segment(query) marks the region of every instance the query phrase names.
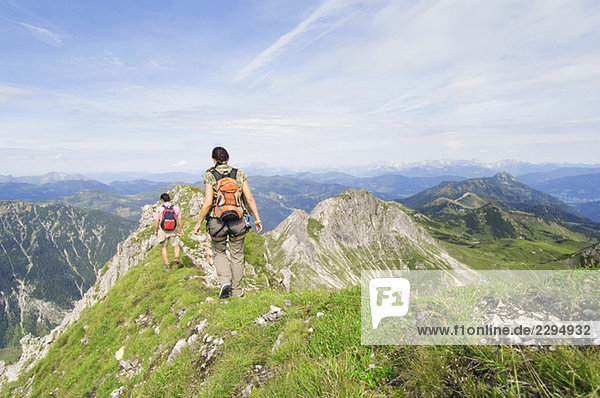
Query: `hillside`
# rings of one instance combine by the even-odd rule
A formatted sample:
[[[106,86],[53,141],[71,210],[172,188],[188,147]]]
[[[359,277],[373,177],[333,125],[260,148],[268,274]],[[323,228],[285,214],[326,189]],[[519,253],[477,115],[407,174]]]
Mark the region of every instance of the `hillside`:
[[[146,205],[155,203],[162,193],[167,191],[173,187],[173,185],[168,185],[152,190],[134,194],[129,194],[115,193],[104,189],[88,190],[84,190],[72,195],[59,198],[54,200],[54,202],[67,204],[81,208],[99,210],[116,214],[127,219],[138,221],[141,215],[140,209]],[[121,187],[126,192],[130,192],[131,188]]]
[[[71,309],[74,301],[79,300],[96,279],[96,273],[114,253],[118,245],[133,229],[134,223],[113,215],[97,211],[87,211],[64,205],[1,201],[0,206],[0,224],[3,232],[0,238],[0,321],[0,348],[17,345],[20,337],[24,334],[43,335],[59,323],[67,310]]]
[[[96,193],[105,192],[106,197],[111,200],[110,194],[123,195],[135,195],[147,192],[165,191],[175,186],[175,183],[149,181],[147,180],[114,181],[107,184],[81,176],[74,176],[56,173],[50,173],[43,176],[35,177],[5,178],[4,182],[0,182],[0,200],[44,201],[73,196],[72,200],[76,202],[80,192],[84,197],[89,195],[84,192],[89,191]]]
[[[13,382],[0,387],[0,396],[49,396],[73,397],[96,396],[185,396],[212,397],[255,396],[275,397],[462,396],[539,396],[542,392],[548,396],[592,396],[600,383],[600,350],[595,346],[582,347],[396,346],[372,346],[360,344],[360,288],[354,287],[338,290],[309,290],[286,293],[279,289],[253,285],[270,273],[254,262],[248,268],[248,289],[245,297],[216,301],[217,288],[211,283],[204,235],[196,238],[198,243],[186,238],[185,267],[166,272],[162,265],[159,248],[153,246],[147,227],[142,224],[120,247],[119,254],[109,262],[97,285],[87,294],[77,313],[49,338],[35,345],[47,355],[31,365]],[[190,187],[175,192],[179,201],[185,203],[186,230],[189,234],[202,194]],[[247,253],[253,259],[259,253]]]
[[[558,178],[538,183],[534,187],[539,190],[554,196],[566,202],[573,203],[593,201],[600,201],[600,173],[588,174]]]
[[[499,173],[492,177],[474,179],[458,182],[448,182],[442,183],[437,186],[399,201],[405,205],[420,211],[430,203],[439,198],[444,198],[456,200],[468,193],[475,194],[487,203],[491,202],[505,210],[516,210],[563,221],[587,224],[591,222],[583,217],[577,210],[556,198],[543,192],[534,189],[520,182],[507,173]]]
[[[591,202],[577,203],[572,205],[575,207],[583,214],[590,219],[596,222],[600,223],[600,201],[593,201]]]
[[[303,211],[296,211],[273,231],[267,234],[267,241],[269,253],[269,266],[284,276],[284,283],[287,288],[298,289],[314,288],[319,286],[339,288],[358,283],[361,269],[396,269],[461,268],[465,266],[451,257],[441,249],[427,231],[411,219],[403,206],[395,202],[385,202],[364,190],[347,190],[336,196],[319,203],[309,215]]]

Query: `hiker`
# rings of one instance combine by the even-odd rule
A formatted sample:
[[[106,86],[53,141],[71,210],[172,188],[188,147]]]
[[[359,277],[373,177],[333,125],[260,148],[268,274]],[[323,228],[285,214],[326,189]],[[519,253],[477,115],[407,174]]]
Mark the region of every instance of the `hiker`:
[[[198,235],[203,219],[207,218],[207,230],[211,238],[211,244],[214,257],[214,262],[220,287],[219,298],[240,297],[244,295],[240,283],[244,274],[244,239],[246,234],[251,227],[248,221],[248,209],[255,218],[256,229],[259,234],[262,230],[262,225],[256,204],[249,187],[246,172],[228,165],[229,155],[223,147],[215,147],[212,152],[213,167],[207,170],[204,176],[205,192],[205,199],[198,221],[194,227],[193,232]],[[227,244],[229,242],[229,260],[226,253]]]
[[[158,236],[159,243],[162,245],[162,254],[166,271],[171,269],[168,257],[168,244],[170,243],[174,249],[174,263],[182,264],[179,257],[180,251],[180,247],[179,236],[183,236],[183,225],[181,219],[181,213],[178,206],[171,204],[171,199],[169,193],[163,193],[160,197],[162,204],[156,210],[154,214],[155,226],[155,236]]]

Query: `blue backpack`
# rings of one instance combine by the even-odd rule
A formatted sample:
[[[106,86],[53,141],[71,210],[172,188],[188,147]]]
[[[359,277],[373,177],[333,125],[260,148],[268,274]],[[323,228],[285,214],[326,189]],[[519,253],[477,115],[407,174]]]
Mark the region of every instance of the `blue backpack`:
[[[161,218],[161,222],[160,224],[162,229],[165,230],[173,230],[177,227],[177,222],[175,216],[175,212],[173,206],[174,205],[167,206],[163,205],[163,210]]]

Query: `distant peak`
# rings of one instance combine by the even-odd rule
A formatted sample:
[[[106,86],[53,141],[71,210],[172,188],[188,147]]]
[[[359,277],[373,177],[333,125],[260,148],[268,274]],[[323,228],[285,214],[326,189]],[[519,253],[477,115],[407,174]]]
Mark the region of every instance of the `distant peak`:
[[[518,182],[518,180],[510,174],[506,172],[501,172],[493,176],[493,178],[501,182],[506,182],[504,183],[513,182]]]

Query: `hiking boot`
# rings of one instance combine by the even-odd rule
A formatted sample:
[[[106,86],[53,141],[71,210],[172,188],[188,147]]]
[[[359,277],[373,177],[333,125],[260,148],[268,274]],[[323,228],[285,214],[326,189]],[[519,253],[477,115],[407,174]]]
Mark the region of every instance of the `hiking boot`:
[[[232,297],[242,297],[244,296],[244,292],[243,289],[239,289],[232,292]]]
[[[183,263],[179,257],[175,257],[173,261],[173,263],[179,265],[179,266],[183,266]]]
[[[165,264],[164,262],[165,268],[166,270],[170,270],[171,268],[170,263],[166,262]]]
[[[226,283],[222,285],[220,290],[219,297],[221,299],[229,298],[231,295],[232,290],[231,285],[232,284]]]

